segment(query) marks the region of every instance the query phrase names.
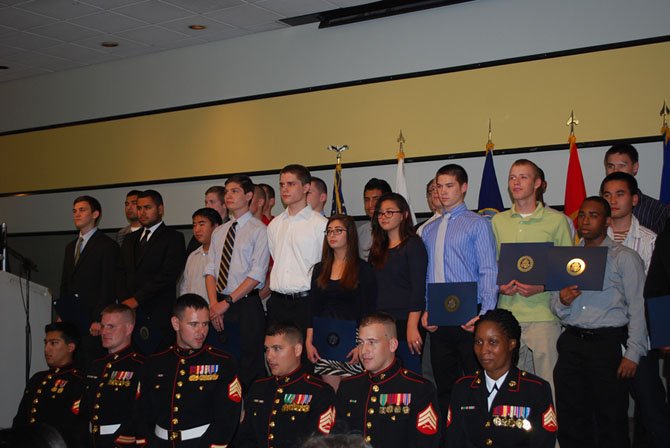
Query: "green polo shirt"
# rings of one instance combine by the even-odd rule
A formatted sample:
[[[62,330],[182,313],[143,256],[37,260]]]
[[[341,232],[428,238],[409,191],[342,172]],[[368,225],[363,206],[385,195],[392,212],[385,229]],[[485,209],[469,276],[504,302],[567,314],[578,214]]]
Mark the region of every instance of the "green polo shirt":
[[[525,218],[515,211],[515,205],[509,210],[495,215],[492,220],[493,229],[496,239],[499,253],[501,243],[530,242],[552,242],[557,246],[572,246],[573,242],[571,238],[570,229],[565,215],[552,209],[548,209],[538,202],[535,211]],[[528,297],[524,297],[519,294],[512,296],[500,294],[498,301],[498,308],[508,309],[512,312],[519,322],[531,322],[554,321],[558,318],[550,311],[550,292],[544,292]]]

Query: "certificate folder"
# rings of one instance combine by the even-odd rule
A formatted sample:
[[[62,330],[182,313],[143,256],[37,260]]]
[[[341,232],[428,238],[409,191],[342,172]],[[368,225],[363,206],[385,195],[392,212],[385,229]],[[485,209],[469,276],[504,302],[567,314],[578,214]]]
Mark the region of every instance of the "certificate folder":
[[[670,325],[667,324],[670,320],[670,295],[652,298],[646,300],[651,348],[670,347]]]
[[[551,247],[549,251],[547,270],[547,280],[545,284],[545,290],[558,291],[568,286],[576,285],[582,290],[602,290],[607,258],[607,247]]]
[[[448,326],[459,326],[466,323],[477,315],[477,282],[455,282],[453,283],[429,283],[427,286],[427,306],[429,325]]]
[[[502,285],[506,284],[513,280],[530,285],[545,285],[548,251],[554,244],[546,241],[540,243],[501,243],[500,256],[499,255],[497,284]]]
[[[312,343],[317,349],[320,356],[324,359],[345,362],[350,360],[346,356],[352,349],[356,347],[356,322],[352,320],[343,320],[317,317],[313,317],[313,338]]]

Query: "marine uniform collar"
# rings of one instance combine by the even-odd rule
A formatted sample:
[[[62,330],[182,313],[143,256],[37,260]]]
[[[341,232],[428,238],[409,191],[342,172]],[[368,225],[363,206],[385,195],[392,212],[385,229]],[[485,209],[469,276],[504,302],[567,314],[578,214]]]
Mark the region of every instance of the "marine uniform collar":
[[[376,383],[382,382],[387,380],[391,378],[397,374],[401,369],[401,367],[395,358],[391,365],[385,369],[374,374],[370,372],[367,372],[369,378],[371,382]]]
[[[54,367],[49,369],[48,373],[53,374],[63,374],[69,371],[76,370],[75,366],[71,363],[72,364],[67,364],[66,366],[60,367]]]
[[[294,382],[301,378],[305,373],[301,364],[295,370],[287,375],[275,376],[275,380],[278,386],[284,386]]]
[[[109,361],[115,361],[117,360],[125,357],[133,352],[132,344],[128,344],[127,346],[120,350],[114,353],[110,353],[106,356],[106,360]]]
[[[207,345],[203,344],[203,346],[199,349],[188,349],[182,348],[175,344],[173,348],[174,351],[177,356],[183,358],[187,358],[195,356],[199,354],[205,350]]]
[[[518,392],[519,389],[520,377],[526,375],[526,373],[521,371],[517,367],[512,366],[507,373],[504,381],[502,386],[507,386],[508,390],[514,392]],[[470,388],[477,389],[483,386],[486,391],[486,378],[484,370],[477,370],[473,379],[470,385]],[[499,390],[503,389],[501,387]]]

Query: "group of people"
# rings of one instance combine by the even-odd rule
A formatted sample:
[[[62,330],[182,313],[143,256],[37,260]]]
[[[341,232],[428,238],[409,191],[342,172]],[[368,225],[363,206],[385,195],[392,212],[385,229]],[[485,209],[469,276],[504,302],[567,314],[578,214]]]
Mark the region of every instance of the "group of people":
[[[644,298],[670,294],[668,258],[660,243],[667,240],[669,208],[640,192],[635,179],[639,165],[635,147],[617,144],[608,150],[599,195],[586,198],[575,221],[544,204],[545,173],[531,160],[519,159],[510,166],[508,183],[513,208],[489,218],[468,210],[464,202],[468,187],[467,171],[455,163],[441,167],[427,185],[427,201],[435,215],[415,229],[407,201],[382,179],[371,179],[364,187],[364,208],[371,220],[358,228],[351,216],[324,216],[325,184],[300,165],[286,165],[278,177],[284,212],[273,218],[274,190],[268,185],[254,185],[247,175],[234,175],[205,193],[205,207],[193,212],[193,239],[186,250],[183,235],[163,224],[164,202],[155,190],[129,192],[125,201],[129,226],[119,231],[116,243],[96,228],[103,212],[98,201],[87,195],[74,200],[73,217],[80,236],[66,247],[57,322],[46,327],[45,354],[50,370],[33,376],[14,422],[15,428],[44,421],[54,426],[75,446],[167,446],[294,447],[315,434],[354,433],[371,446],[553,446],[557,439],[563,447],[630,446],[627,421],[628,395],[632,393],[636,404],[636,440],[644,435],[649,446],[664,446],[670,439],[667,398],[659,374],[659,350],[649,350]],[[498,285],[498,255],[502,243],[538,242],[571,247],[577,238],[583,246],[608,248],[603,291],[583,291],[573,285],[556,292],[515,280]],[[436,326],[426,310],[427,283],[475,282],[477,286],[477,312],[458,326]],[[327,348],[315,338],[314,318],[355,323],[356,341],[345,359],[328,359]],[[75,366],[75,348],[81,353],[80,366]]]

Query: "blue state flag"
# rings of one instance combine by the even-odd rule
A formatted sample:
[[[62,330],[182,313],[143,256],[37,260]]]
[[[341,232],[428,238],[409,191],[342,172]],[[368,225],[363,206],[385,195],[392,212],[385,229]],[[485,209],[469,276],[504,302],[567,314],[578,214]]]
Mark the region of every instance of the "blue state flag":
[[[478,209],[478,213],[486,217],[490,218],[499,212],[503,211],[503,203],[498,183],[493,160],[493,146],[490,142],[487,147],[481,185],[479,193]]]

